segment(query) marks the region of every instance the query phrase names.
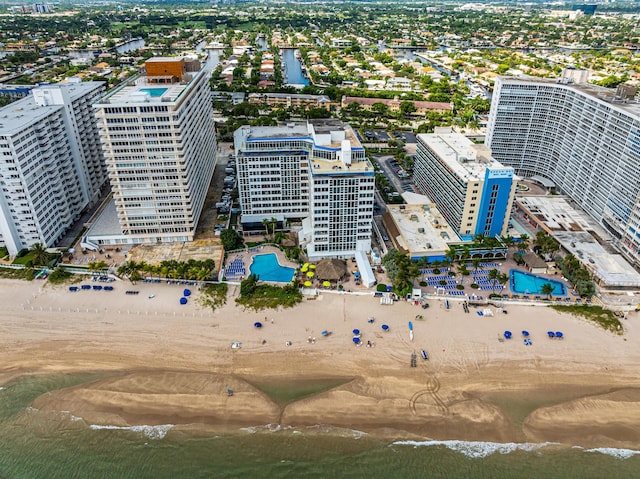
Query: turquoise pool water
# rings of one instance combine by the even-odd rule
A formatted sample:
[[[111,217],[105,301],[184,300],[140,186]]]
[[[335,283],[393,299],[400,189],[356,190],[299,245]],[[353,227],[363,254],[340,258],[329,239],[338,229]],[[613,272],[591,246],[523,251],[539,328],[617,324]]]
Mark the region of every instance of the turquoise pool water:
[[[252,264],[250,266],[250,272],[257,275],[260,280],[264,281],[288,283],[292,280],[295,272],[295,268],[285,267],[281,266],[278,262],[276,254],[272,253],[254,256]]]
[[[143,92],[148,93],[150,97],[159,97],[163,95],[168,89],[169,88],[141,88],[140,91]]]
[[[561,282],[521,271],[512,269],[510,272],[510,288],[513,293],[522,294],[542,294],[541,290],[543,285],[547,282],[553,286],[553,291],[551,294],[555,296],[562,296],[567,294],[567,290],[565,284]]]

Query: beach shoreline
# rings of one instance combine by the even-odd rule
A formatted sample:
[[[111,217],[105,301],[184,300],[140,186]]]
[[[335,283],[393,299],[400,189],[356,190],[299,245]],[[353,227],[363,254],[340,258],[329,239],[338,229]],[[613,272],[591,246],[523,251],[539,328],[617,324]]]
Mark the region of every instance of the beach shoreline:
[[[326,425],[334,430],[354,430],[390,440],[430,439],[529,443],[555,442],[586,447],[620,447],[640,450],[640,380],[636,372],[640,354],[635,346],[640,336],[633,314],[624,323],[626,334],[617,336],[577,318],[542,307],[509,306],[509,314],[484,317],[465,313],[457,303],[448,310],[434,300],[427,311],[404,302],[384,307],[375,297],[325,294],[287,310],[251,312],[234,305],[237,288],[231,287],[227,304],[214,312],[199,307],[197,290],[186,305],[178,304],[184,285],[114,283],[115,291],[68,291],[66,286],[2,280],[0,326],[4,341],[0,356],[0,386],[23,375],[92,372],[103,374],[104,378],[51,392],[33,401],[32,408],[47,414],[65,411],[89,425],[122,427],[171,424],[180,430],[232,432],[276,423],[282,427],[307,428]],[[297,389],[296,379],[311,383],[318,378],[344,380],[342,384],[281,405],[256,385],[256,379]],[[430,359],[410,368],[411,354],[427,349]],[[365,346],[354,346],[352,330],[358,328]],[[519,332],[527,329],[534,345],[525,347]],[[498,341],[498,336],[508,328],[518,339]],[[565,332],[564,340],[548,339],[547,330]],[[414,324],[414,341],[409,340],[408,321]],[[230,349],[233,341],[243,342],[241,350]],[[130,289],[140,290],[139,295],[124,295]],[[388,333],[381,329],[382,323],[391,326]],[[255,321],[263,322],[263,328],[252,327]],[[324,338],[321,331],[333,332]]]

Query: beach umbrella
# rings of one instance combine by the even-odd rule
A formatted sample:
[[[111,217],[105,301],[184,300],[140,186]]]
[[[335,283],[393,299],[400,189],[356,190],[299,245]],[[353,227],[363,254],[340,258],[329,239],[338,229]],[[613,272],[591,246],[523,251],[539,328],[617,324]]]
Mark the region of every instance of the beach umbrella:
[[[310,264],[309,267],[311,269],[315,269],[316,267],[316,265],[314,264]]]
[[[310,287],[312,286],[312,282],[310,281],[305,281],[304,284],[305,287]]]
[[[302,267],[303,268],[308,269],[309,267],[309,263],[304,263]]]
[[[524,337],[528,337],[529,336],[529,332],[525,330],[524,331],[523,329],[522,334]]]
[[[183,296],[187,297],[190,296],[191,292],[189,289],[184,289],[183,294]]]
[[[183,305],[187,304],[187,298],[185,297],[180,298],[180,301],[179,301],[181,305]]]
[[[555,331],[555,336],[558,338],[563,338],[563,333],[559,331],[557,331],[556,333]]]
[[[312,278],[314,275],[314,273],[312,272],[307,272],[306,275],[308,278]]]
[[[389,326],[385,324],[384,323],[381,327],[383,331],[387,331],[389,330]]]
[[[353,273],[355,277],[360,277],[360,272],[356,271]]]
[[[389,292],[392,290],[392,286],[391,285],[387,285],[386,287],[386,291]]]
[[[355,337],[352,339],[354,344],[359,344],[360,342],[360,338],[356,337]]]
[[[553,338],[555,337],[555,333],[552,331],[548,331],[547,333],[549,338]]]
[[[308,267],[307,266],[303,266],[301,269],[302,274],[303,273],[306,273],[308,271]]]
[[[327,288],[331,286],[331,283],[329,281],[325,281],[322,283],[324,287],[328,287]]]
[[[359,335],[360,334],[360,330],[359,329],[355,329],[351,332],[355,335]]]
[[[512,336],[512,332],[511,332],[507,330],[507,331],[504,332],[504,335],[505,339],[510,339]]]
[[[255,322],[254,325],[254,327],[259,328],[263,327],[262,326],[262,323],[260,322]]]

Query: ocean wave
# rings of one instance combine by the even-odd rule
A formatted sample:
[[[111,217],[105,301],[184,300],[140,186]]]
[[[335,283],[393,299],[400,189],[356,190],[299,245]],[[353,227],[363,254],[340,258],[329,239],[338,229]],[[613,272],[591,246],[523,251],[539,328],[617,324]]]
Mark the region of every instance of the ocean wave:
[[[318,424],[316,425],[307,426],[306,429],[311,431],[329,434],[333,434],[345,437],[351,436],[355,439],[359,439],[363,437],[368,435],[368,433],[354,429],[345,428],[333,426],[326,424]]]
[[[640,454],[640,450],[635,450],[619,448],[594,448],[585,450],[585,452],[595,453],[599,453],[612,456],[618,459],[628,459],[632,457]]]
[[[250,434],[254,434],[260,432],[276,432],[293,430],[296,429],[292,426],[285,426],[278,424],[274,424],[270,423],[265,425],[244,427],[239,429]]]
[[[151,425],[129,426],[98,425],[89,425],[90,429],[95,430],[124,430],[141,433],[151,439],[163,439],[166,435],[174,426],[173,424],[164,424],[166,425],[149,426]]]
[[[519,450],[528,452],[540,449],[548,446],[557,445],[558,443],[545,442],[543,443],[503,443],[489,442],[467,441],[455,440],[439,441],[435,440],[417,441],[396,441],[390,445],[406,445],[416,447],[423,447],[444,446],[453,451],[458,452],[470,458],[483,458],[496,453],[503,454],[508,454]]]

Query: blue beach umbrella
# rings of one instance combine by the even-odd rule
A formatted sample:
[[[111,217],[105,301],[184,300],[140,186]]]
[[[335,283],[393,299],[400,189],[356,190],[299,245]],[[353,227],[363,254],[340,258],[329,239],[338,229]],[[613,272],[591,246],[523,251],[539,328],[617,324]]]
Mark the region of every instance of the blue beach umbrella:
[[[381,327],[383,331],[387,331],[389,330],[389,326],[385,324],[384,323]]]
[[[504,331],[504,335],[505,339],[510,339],[512,336],[512,332],[507,330],[508,331]]]
[[[360,330],[359,329],[355,329],[352,331],[354,335],[358,335],[360,334]]]
[[[555,332],[551,331],[548,331],[547,333],[549,338],[554,338],[555,336]]]
[[[260,322],[255,322],[254,325],[254,327],[259,328],[263,327],[262,326],[262,323]]]
[[[356,337],[355,337],[352,339],[354,344],[359,344],[360,342],[360,338]]]
[[[180,298],[180,301],[179,301],[181,305],[183,305],[187,304],[187,298],[185,297]]]
[[[556,333],[555,331],[555,336],[558,338],[563,338],[563,333],[559,331],[557,331]]]
[[[523,329],[522,334],[524,337],[528,337],[529,336],[529,332],[525,330],[524,331]]]
[[[190,296],[191,292],[189,289],[184,289],[183,292],[183,296],[187,297]]]

